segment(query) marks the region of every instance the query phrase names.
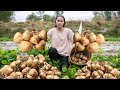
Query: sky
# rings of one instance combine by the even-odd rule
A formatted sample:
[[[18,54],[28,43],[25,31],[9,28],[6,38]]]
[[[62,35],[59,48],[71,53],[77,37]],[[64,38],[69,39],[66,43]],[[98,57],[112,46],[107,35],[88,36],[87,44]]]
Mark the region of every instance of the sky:
[[[66,21],[71,20],[89,20],[94,16],[92,12],[93,11],[64,11],[63,16],[65,17]],[[25,22],[26,21],[26,17],[33,12],[37,13],[36,12],[38,11],[18,11],[16,12],[14,18],[15,16],[15,21],[18,22]],[[43,14],[54,15],[54,11],[45,11],[45,13]]]

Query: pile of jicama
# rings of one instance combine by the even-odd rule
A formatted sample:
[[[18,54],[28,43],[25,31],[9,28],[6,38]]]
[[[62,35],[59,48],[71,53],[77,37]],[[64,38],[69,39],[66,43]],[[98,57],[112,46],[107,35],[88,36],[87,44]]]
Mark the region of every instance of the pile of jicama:
[[[120,78],[120,71],[115,68],[114,68],[107,62],[106,61],[102,62],[94,61],[96,62],[88,61],[86,65],[86,66],[81,69],[77,70],[77,72],[75,74],[75,79],[116,79]]]
[[[13,40],[15,43],[19,44],[19,50],[23,52],[31,51],[34,47],[35,48],[39,50],[41,50],[45,49],[45,47],[47,39],[47,31],[43,30],[42,30],[39,32],[33,29],[34,30],[25,30],[24,33],[18,32],[15,33]]]
[[[58,67],[54,67],[47,63],[45,57],[43,55],[39,54],[39,55],[34,57],[33,55],[23,56],[17,56],[16,61],[11,62],[9,65],[7,65],[3,66],[0,70],[0,78],[3,79],[59,79],[61,75],[61,72],[56,68]]]
[[[99,50],[99,46],[104,43],[105,43],[105,39],[103,35],[101,34],[95,35],[95,33],[91,32],[93,31],[87,30],[86,31],[80,34],[79,32],[75,32],[74,35],[74,43],[75,45],[73,49],[74,49],[74,52],[71,56],[71,62],[79,64],[79,63],[83,63],[84,64],[92,58],[88,56],[90,55],[87,55],[90,54],[95,53]],[[87,53],[88,53],[89,54],[85,54]]]

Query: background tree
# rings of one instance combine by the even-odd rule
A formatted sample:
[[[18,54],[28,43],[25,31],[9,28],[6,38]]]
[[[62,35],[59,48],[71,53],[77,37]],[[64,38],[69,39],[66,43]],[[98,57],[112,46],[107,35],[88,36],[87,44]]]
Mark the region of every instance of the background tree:
[[[55,18],[55,16],[51,16],[47,14],[46,13],[43,17],[44,22],[45,21],[49,21],[53,22]]]
[[[32,12],[31,14],[27,16],[26,20],[38,21],[42,19],[34,13]]]
[[[8,22],[12,20],[13,18],[14,20],[14,11],[0,11],[0,21]]]
[[[61,15],[65,12],[63,11],[54,11],[55,15],[56,16]]]
[[[37,13],[40,19],[42,20],[44,15],[45,11],[38,11]]]

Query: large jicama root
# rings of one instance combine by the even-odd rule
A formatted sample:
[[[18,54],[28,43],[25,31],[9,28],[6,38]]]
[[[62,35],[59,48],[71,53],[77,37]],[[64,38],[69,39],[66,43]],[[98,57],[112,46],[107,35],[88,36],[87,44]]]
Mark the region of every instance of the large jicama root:
[[[98,34],[97,37],[96,42],[100,45],[104,43],[105,43],[105,39],[103,35],[102,34]]]
[[[39,32],[39,36],[41,39],[46,41],[47,39],[47,32],[44,30],[42,30]]]
[[[19,32],[18,32],[14,35],[14,39],[13,40],[15,43],[19,44],[19,50],[23,52],[31,51],[34,47],[35,48],[39,50],[44,50],[45,48],[46,43],[47,39],[47,31],[43,30],[42,30],[39,32],[33,29],[31,30],[26,30],[23,34]]]
[[[76,42],[75,45],[76,50],[79,51],[83,51],[85,48],[85,46],[83,45],[80,44],[82,43]]]
[[[36,34],[35,34],[31,37],[30,42],[33,44],[38,44],[40,40],[40,37]]]
[[[37,45],[36,43],[35,48],[39,50],[43,50],[45,48],[46,42],[43,40],[41,40]]]
[[[23,40],[25,40],[29,41],[32,36],[30,31],[28,30],[26,30],[23,34]]]
[[[82,45],[86,46],[90,43],[89,38],[88,40],[86,36],[82,36],[80,42]]]
[[[20,44],[19,49],[23,52],[31,51],[33,48],[33,46],[30,42],[26,41],[22,41]]]
[[[23,41],[23,37],[22,33],[18,32],[14,35],[13,41],[18,44],[19,44]]]
[[[87,50],[90,52],[94,53],[98,51],[99,47],[99,44],[95,42],[92,43],[91,43],[87,46]]]
[[[90,42],[91,43],[96,41],[96,36],[92,31],[89,35],[88,33],[88,36],[87,36]]]
[[[79,42],[81,38],[81,36],[79,32],[75,32],[74,35],[74,43]]]

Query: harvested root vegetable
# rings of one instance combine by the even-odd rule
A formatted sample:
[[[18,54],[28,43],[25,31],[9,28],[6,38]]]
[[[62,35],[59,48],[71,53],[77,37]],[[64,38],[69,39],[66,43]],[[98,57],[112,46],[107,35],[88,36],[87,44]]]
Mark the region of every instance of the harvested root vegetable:
[[[12,61],[14,62],[10,63],[10,66],[13,70],[16,66],[16,61]]]
[[[18,55],[16,58],[16,60],[21,60],[22,58],[22,57]]]
[[[42,43],[43,46],[47,45],[46,44],[45,40],[41,40],[40,43]]]
[[[15,78],[15,73],[17,72],[13,72],[8,76],[11,76]]]
[[[16,57],[16,61],[20,60],[20,61],[24,62],[30,57],[28,55],[23,57],[22,56],[18,56]]]
[[[33,63],[33,59],[28,59],[26,62],[26,66],[31,67]]]
[[[27,62],[23,62],[22,64],[21,62],[20,68],[21,70],[25,68],[27,66],[26,63]]]
[[[103,35],[102,34],[98,34],[96,40],[96,42],[100,45],[104,43],[105,43],[105,39]]]
[[[41,79],[39,76],[35,79]]]
[[[33,35],[30,40],[31,43],[34,44],[38,44],[40,40],[40,37],[37,35]]]
[[[51,67],[51,70],[57,70],[57,67]]]
[[[43,55],[39,54],[38,56],[39,60],[39,63],[44,63],[45,59],[45,57]]]
[[[73,61],[77,58],[73,56],[71,57],[72,61]]]
[[[18,61],[15,61],[16,65],[19,65],[24,62],[20,60],[16,60]]]
[[[37,68],[38,64],[38,59],[34,59],[32,62],[32,66],[33,68]]]
[[[98,74],[103,76],[104,74],[104,72],[100,70],[96,71],[98,72]]]
[[[97,71],[93,71],[92,76],[95,77],[99,76],[98,72]]]
[[[74,43],[79,42],[81,38],[81,36],[79,32],[75,32],[74,35]]]
[[[59,79],[60,77],[56,75],[55,76],[54,74],[53,79]]]
[[[23,40],[25,40],[29,41],[32,36],[30,31],[28,30],[26,30],[23,34]]]
[[[88,60],[87,56],[83,56],[83,60],[87,61]]]
[[[12,76],[8,76],[4,79],[14,79],[14,77]]]
[[[81,45],[81,43],[80,42],[76,42],[75,45],[76,50],[79,51],[83,51],[85,48],[85,46]]]
[[[14,36],[13,41],[18,44],[21,44],[19,46],[19,50],[23,52],[31,51],[34,47],[35,48],[39,50],[41,50],[45,49],[45,47],[47,39],[47,31],[43,30],[42,30],[39,32],[35,30],[26,30],[23,34],[19,32],[17,32]]]
[[[53,74],[53,72],[51,71],[47,71],[46,74],[49,75]]]
[[[33,45],[29,42],[27,41],[23,41],[21,42],[19,47],[20,51],[24,52],[31,51],[33,49]]]
[[[41,39],[46,41],[47,39],[47,31],[43,30],[42,29],[39,33],[40,40]]]
[[[28,74],[33,77],[36,78],[37,78],[38,74],[39,73],[35,70],[37,69],[31,69]]]
[[[31,55],[27,56],[27,58],[28,59],[25,59],[25,61],[19,59],[24,59],[23,58],[25,57],[26,58],[26,57],[26,56],[22,57],[23,56],[19,57],[19,56],[15,59],[18,59],[18,60],[14,61],[8,65],[6,65],[2,68],[0,70],[0,79],[59,79],[61,75],[62,74],[58,71],[57,67],[53,67],[49,64],[46,62],[45,61],[45,57],[43,55],[39,54],[39,55],[34,57],[34,55]],[[42,65],[41,63],[42,61]]]
[[[107,73],[106,72],[103,76],[104,79],[109,79],[113,77],[111,74]]]
[[[80,42],[76,42],[75,45],[76,47],[79,46]]]
[[[96,40],[96,36],[92,31],[88,36],[87,38],[89,39],[90,43],[97,41]]]
[[[80,53],[78,52],[77,53],[76,51],[75,56],[78,60],[80,57]]]
[[[15,75],[15,79],[23,79],[23,74],[20,72],[16,72]]]
[[[53,79],[54,77],[54,75],[48,75],[47,74],[46,79]]]
[[[104,62],[100,62],[94,61],[96,62],[88,61],[86,65],[88,65],[84,67],[79,70],[77,70],[77,71],[74,76],[75,76],[75,79],[81,79],[79,78],[85,76],[85,79],[116,79],[120,77],[120,71],[115,68],[112,68],[112,70],[110,71],[111,68],[108,68],[111,67],[108,63]],[[98,68],[98,67],[98,66],[103,68],[104,69]]]
[[[18,32],[14,35],[13,41],[18,44],[19,44],[23,41],[23,37],[22,33]]]
[[[119,72],[116,68],[114,69],[110,72],[113,76],[119,76],[120,74],[120,70]]]
[[[88,40],[86,36],[82,36],[80,41],[83,46],[87,46],[90,42],[89,43],[89,38]]]
[[[28,74],[27,75],[27,79],[36,79]]]
[[[43,50],[45,47],[46,42],[43,40],[41,40],[37,45],[36,43],[35,48],[39,50]]]
[[[44,72],[40,72],[39,76],[43,79],[47,78],[46,77],[46,74]]]
[[[37,30],[33,29],[30,31],[32,36],[36,34],[37,36],[39,33]]]
[[[55,71],[54,74],[60,76],[61,76],[61,73],[59,71]]]
[[[13,70],[9,65],[5,65],[1,70],[1,73],[2,71],[5,76],[9,76],[13,71]]]
[[[32,68],[28,67],[25,67],[22,71],[23,74],[27,74],[30,70]]]
[[[77,76],[76,79],[85,79],[87,77],[83,76]]]
[[[94,43],[90,43],[87,47],[87,50],[92,53],[93,53],[97,52],[99,48],[99,44],[96,42],[92,42]]]

